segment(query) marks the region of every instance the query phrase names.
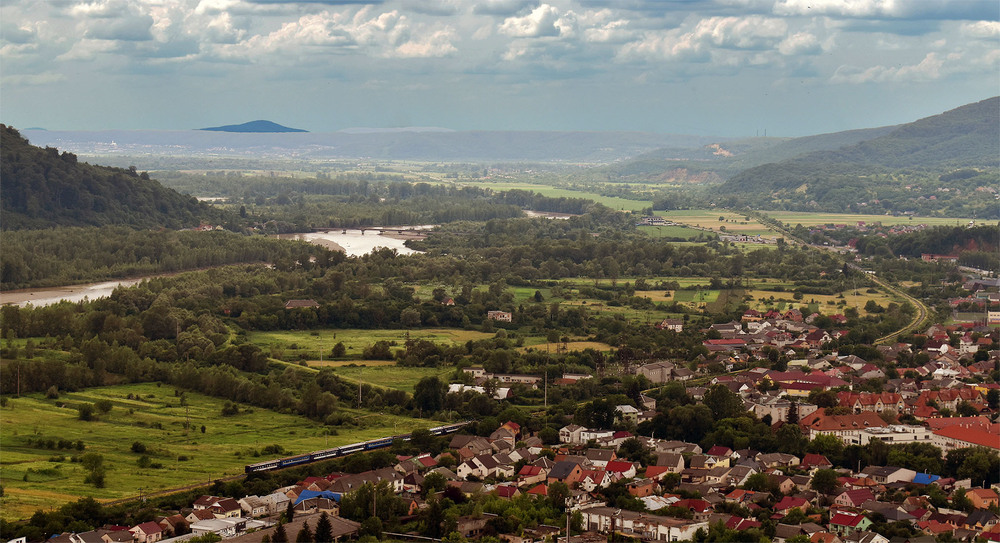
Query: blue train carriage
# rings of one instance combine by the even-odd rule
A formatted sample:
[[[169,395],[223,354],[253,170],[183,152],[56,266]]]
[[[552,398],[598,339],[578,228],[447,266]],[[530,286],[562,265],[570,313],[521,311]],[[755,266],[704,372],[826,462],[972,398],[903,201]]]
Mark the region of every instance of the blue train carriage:
[[[250,473],[272,470],[273,469],[277,469],[280,463],[280,459],[262,462],[245,466],[245,472],[249,474]]]
[[[387,437],[389,438],[384,438],[372,440],[364,443],[364,450],[372,450],[380,448],[392,446],[393,441],[397,438],[393,437]]]
[[[306,454],[298,456],[281,459],[279,462],[279,467],[281,468],[308,463],[313,461],[313,454]]]

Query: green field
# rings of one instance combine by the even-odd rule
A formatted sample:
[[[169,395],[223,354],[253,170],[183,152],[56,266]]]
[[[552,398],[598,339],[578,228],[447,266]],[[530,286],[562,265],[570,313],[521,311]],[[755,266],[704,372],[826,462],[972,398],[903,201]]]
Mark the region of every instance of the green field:
[[[651,207],[652,200],[634,200],[605,196],[597,193],[560,188],[540,183],[518,182],[498,182],[494,181],[484,182],[474,182],[462,181],[458,185],[486,188],[496,191],[519,190],[532,191],[544,196],[554,198],[580,198],[589,199],[613,209],[634,212]]]
[[[453,329],[378,330],[344,329],[323,329],[308,331],[292,331],[252,332],[248,333],[248,340],[260,347],[274,358],[289,360],[312,360],[329,359],[334,345],[339,342],[343,342],[346,349],[346,359],[361,359],[363,350],[378,341],[395,342],[400,350],[407,339],[422,339],[445,344],[463,344],[470,340],[475,340],[493,337],[491,333]]]
[[[826,224],[846,224],[854,227],[860,220],[869,225],[880,222],[884,225],[911,225],[926,224],[931,226],[942,225],[948,226],[967,225],[971,219],[967,218],[919,217],[877,215],[822,213],[773,211],[766,211],[765,214],[772,218],[793,226],[800,224],[805,227]]]
[[[450,381],[450,376],[454,371],[455,367],[444,367],[432,368],[399,366],[392,364],[381,364],[379,360],[371,365],[365,364],[328,366],[340,377],[346,380],[365,383],[381,387],[403,390],[412,394],[416,383],[425,377],[437,376],[443,381]]]
[[[50,509],[88,495],[103,501],[136,496],[141,488],[144,493],[201,483],[209,483],[216,478],[243,473],[244,465],[269,458],[253,456],[254,451],[275,443],[296,454],[400,433],[419,427],[434,427],[440,422],[348,409],[341,410],[360,422],[360,426],[341,430],[338,436],[326,436],[322,425],[304,418],[243,405],[239,415],[224,417],[220,413],[226,401],[190,392],[185,394],[187,406],[182,406],[174,387],[149,383],[95,388],[66,394],[54,400],[35,394],[9,400],[8,406],[0,409],[0,438],[4,447],[0,463],[0,482],[5,490],[0,515],[9,520],[25,518],[37,509]],[[104,456],[106,487],[99,489],[84,483],[85,469],[71,457],[94,452]],[[96,421],[78,421],[77,404],[109,399],[115,407]],[[28,444],[27,440],[85,442],[84,451],[51,449]],[[150,461],[163,465],[159,469],[137,467],[141,455],[130,451],[133,442],[145,443]]]
[[[656,214],[674,222],[709,230],[717,234],[725,233],[734,234],[761,235],[768,237],[776,237],[776,234],[765,226],[753,219],[747,220],[745,215],[719,209],[697,209],[691,210],[657,211]]]
[[[709,303],[717,301],[720,293],[720,290],[679,290],[674,293],[673,299],[678,302],[701,303]]]

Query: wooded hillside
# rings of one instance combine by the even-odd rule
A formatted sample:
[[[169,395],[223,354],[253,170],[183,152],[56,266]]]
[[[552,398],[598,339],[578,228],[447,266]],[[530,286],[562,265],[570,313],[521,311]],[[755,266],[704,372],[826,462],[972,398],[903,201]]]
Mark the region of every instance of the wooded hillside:
[[[102,167],[79,162],[74,154],[47,147],[43,149],[32,145],[12,127],[0,124],[0,176],[3,180],[3,189],[0,196],[3,229],[46,228],[56,226],[97,226],[113,224],[147,228],[158,227],[178,228],[198,225],[201,220],[217,218],[217,213],[194,198],[166,188],[133,168],[126,169]]]

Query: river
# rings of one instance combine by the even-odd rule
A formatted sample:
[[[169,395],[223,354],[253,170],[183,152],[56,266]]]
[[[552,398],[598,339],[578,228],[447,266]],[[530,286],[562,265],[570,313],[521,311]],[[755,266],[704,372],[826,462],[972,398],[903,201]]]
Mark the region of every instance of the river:
[[[406,239],[422,239],[426,236],[420,231],[430,230],[435,225],[424,225],[388,230],[383,234],[380,230],[370,229],[364,231],[352,229],[300,234],[284,234],[276,236],[283,239],[302,240],[344,252],[349,256],[360,256],[371,252],[378,247],[385,247],[396,249],[399,254],[413,254],[419,252],[404,246]],[[25,289],[0,292],[0,305],[16,305],[22,307],[30,304],[36,307],[51,305],[64,300],[74,302],[108,297],[118,286],[132,286],[150,277],[157,277],[163,274],[158,274],[153,276],[86,284],[36,289]]]
[[[282,239],[302,240],[344,252],[348,256],[361,256],[367,254],[380,247],[396,249],[398,253],[403,255],[414,254],[419,252],[404,246],[405,241],[409,239],[421,239],[425,237],[422,231],[432,229],[435,225],[421,225],[423,226],[403,227],[396,229],[385,229],[386,233],[373,229],[362,230],[356,229],[336,229],[320,232],[292,234],[283,234],[276,236]]]
[[[136,278],[132,279],[58,287],[53,287],[38,289],[28,289],[0,292],[0,305],[16,305],[22,307],[31,304],[37,307],[51,305],[63,300],[77,302],[87,299],[91,300],[110,296],[114,289],[120,286],[131,286],[139,283],[146,278]]]

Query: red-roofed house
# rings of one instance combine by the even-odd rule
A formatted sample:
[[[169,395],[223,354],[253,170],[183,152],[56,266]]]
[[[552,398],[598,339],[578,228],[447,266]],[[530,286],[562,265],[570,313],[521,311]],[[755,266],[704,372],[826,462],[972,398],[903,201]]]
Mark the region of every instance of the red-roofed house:
[[[520,495],[520,491],[516,486],[510,485],[501,485],[496,487],[496,495],[503,499],[512,499]]]
[[[580,487],[588,492],[592,492],[598,488],[604,488],[611,484],[611,479],[606,471],[602,469],[596,469],[592,470],[583,470],[579,482]]]
[[[151,522],[145,522],[129,529],[129,532],[131,532],[136,543],[154,543],[162,539],[163,532],[161,527],[158,523],[149,521]]]
[[[606,469],[607,472],[615,474],[620,478],[634,478],[637,472],[634,464],[630,462],[616,460],[614,461],[608,462]]]
[[[798,509],[804,513],[809,506],[809,502],[803,498],[799,498],[790,496],[785,496],[773,506],[774,511],[788,514],[794,509]]]
[[[867,517],[862,514],[841,511],[836,513],[831,517],[829,525],[830,531],[845,536],[857,531],[861,531],[866,530],[872,523]]]
[[[761,522],[751,519],[739,517],[734,515],[726,523],[727,529],[742,531],[752,528],[761,528]]]
[[[874,500],[874,495],[868,488],[861,488],[863,489],[849,490],[840,494],[835,498],[834,502],[838,505],[846,507],[860,507],[865,501]]]
[[[527,493],[528,495],[537,496],[547,496],[547,484],[541,483],[530,489]]]
[[[841,439],[846,444],[860,444],[860,431],[870,428],[881,428],[889,426],[878,414],[870,412],[848,415],[825,415],[823,410],[819,410],[803,418],[799,423],[804,432],[810,439],[814,439],[817,435],[833,435]]]
[[[979,446],[986,447],[996,451],[1000,450],[1000,434],[990,432],[975,428],[966,428],[958,426],[950,426],[934,431],[932,440],[934,445],[940,447],[944,453],[948,452],[955,449]]]
[[[812,453],[807,453],[804,457],[799,466],[802,469],[808,470],[817,469],[831,469],[833,466],[831,462],[823,455]]]
[[[730,448],[724,446],[716,445],[709,449],[706,453],[707,455],[712,456],[727,457],[731,456],[733,452]]]
[[[521,485],[526,485],[540,483],[545,481],[548,472],[543,467],[531,465],[524,465],[518,473],[518,483]]]

